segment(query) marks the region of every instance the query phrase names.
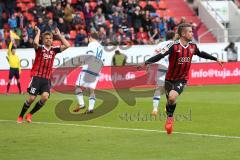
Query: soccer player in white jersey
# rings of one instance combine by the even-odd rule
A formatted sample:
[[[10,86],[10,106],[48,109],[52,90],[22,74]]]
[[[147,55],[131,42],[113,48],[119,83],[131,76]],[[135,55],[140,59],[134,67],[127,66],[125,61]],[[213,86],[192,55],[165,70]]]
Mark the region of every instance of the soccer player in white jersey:
[[[153,110],[151,114],[154,116],[157,116],[158,112],[158,108],[161,96],[162,95],[165,93],[164,85],[165,83],[165,78],[169,63],[168,56],[166,56],[158,62],[158,67],[156,79],[157,83],[157,86],[154,93],[153,100]],[[156,54],[160,54],[162,50],[164,50],[165,47],[174,40],[176,39],[176,35],[175,32],[171,31],[168,31],[166,35],[166,41],[159,43],[156,50],[155,51]]]
[[[89,106],[86,112],[84,113],[93,113],[94,106],[96,100],[94,91],[96,87],[99,78],[99,74],[103,65],[104,57],[103,59],[104,53],[104,49],[102,45],[97,41],[98,37],[98,33],[94,32],[89,35],[89,43],[87,49],[87,53],[86,51],[87,58],[85,58],[85,62],[80,73],[76,82],[76,88],[75,92],[77,99],[78,103],[77,107],[72,111],[74,112],[78,112],[82,109],[85,108],[85,105],[83,97],[83,91],[85,90],[89,90],[90,94],[89,99]]]

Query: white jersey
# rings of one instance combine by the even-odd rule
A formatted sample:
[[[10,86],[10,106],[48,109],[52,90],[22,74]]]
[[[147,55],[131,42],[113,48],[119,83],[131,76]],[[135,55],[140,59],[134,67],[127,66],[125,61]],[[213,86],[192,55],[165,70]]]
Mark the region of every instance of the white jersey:
[[[83,65],[81,73],[80,73],[76,82],[76,85],[88,88],[95,89],[99,78],[99,74],[103,66],[103,63],[105,59],[106,54],[104,54],[104,49],[102,45],[98,42],[97,41],[93,41],[88,44],[86,55],[90,55],[92,56],[87,56],[85,60],[86,65]]]
[[[166,56],[156,63],[159,64],[158,67],[158,69],[162,69],[166,70],[168,68],[169,64],[169,57],[168,55]],[[166,46],[172,42],[174,41],[171,40],[166,41],[162,42],[157,45],[156,54],[160,54],[162,53],[158,53],[166,47]]]
[[[97,41],[92,41],[94,42],[90,42],[88,45],[86,55],[90,55],[95,56],[96,59],[101,60],[102,64],[104,62],[106,54],[105,56],[104,51],[104,49],[102,45]],[[95,65],[94,64],[93,62],[93,64],[90,62],[91,63],[86,62],[89,64],[83,65],[82,69],[84,70],[88,70],[90,69],[89,65]]]
[[[164,58],[157,62],[158,66],[158,69],[156,77],[157,85],[158,86],[164,86],[165,82],[165,78],[166,74],[169,64],[169,56],[165,56]],[[156,51],[156,54],[161,54],[160,52],[168,45],[172,42],[174,41],[170,40],[169,41],[165,41],[158,44]]]

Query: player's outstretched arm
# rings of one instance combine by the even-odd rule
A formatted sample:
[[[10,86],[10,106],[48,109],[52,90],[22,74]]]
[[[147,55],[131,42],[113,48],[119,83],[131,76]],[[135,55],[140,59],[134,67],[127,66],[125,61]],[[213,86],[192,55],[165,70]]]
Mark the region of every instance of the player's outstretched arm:
[[[158,61],[171,53],[171,51],[169,50],[164,53],[160,53],[150,58],[146,61],[145,60],[145,65],[154,63]]]
[[[41,33],[40,29],[36,26],[35,27],[35,31],[36,33],[33,44],[33,45],[36,50],[39,46],[40,35]]]
[[[147,70],[149,66],[149,65],[158,61],[168,55],[172,53],[173,52],[173,48],[171,43],[170,46],[167,47],[162,50],[160,51],[162,52],[158,52],[160,53],[150,58],[144,62],[139,65],[137,65],[137,69],[140,69],[138,70],[145,68],[145,66]]]
[[[55,33],[58,37],[59,36],[60,39],[63,44],[63,45],[60,46],[60,50],[61,52],[70,47],[70,44],[60,32],[61,31],[57,28],[55,28]]]
[[[199,49],[196,54],[200,57],[203,58],[213,60],[217,62],[218,62],[219,65],[223,67],[223,65],[224,61],[220,60],[213,56],[203,51],[200,52]]]
[[[221,60],[218,59],[217,61],[220,66],[223,67],[223,65],[225,62]]]

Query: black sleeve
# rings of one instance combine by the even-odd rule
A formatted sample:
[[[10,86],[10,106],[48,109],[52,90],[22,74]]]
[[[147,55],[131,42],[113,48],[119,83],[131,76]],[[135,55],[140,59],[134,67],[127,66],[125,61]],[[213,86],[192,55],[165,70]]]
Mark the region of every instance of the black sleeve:
[[[60,47],[58,47],[54,48],[54,49],[56,53],[57,54],[61,52],[61,51]]]
[[[160,53],[150,58],[146,61],[145,60],[145,64],[149,64],[154,63],[158,61],[168,55],[172,53],[173,51],[173,45],[169,48],[168,49],[165,53]]]
[[[199,57],[212,60],[217,61],[217,58],[203,51],[200,51],[197,47],[196,54],[196,55],[200,56]]]
[[[229,47],[228,45],[224,50],[225,51],[227,51]]]
[[[42,50],[43,46],[42,48],[42,45],[40,45],[36,48],[34,48],[36,55],[37,53],[38,50]]]

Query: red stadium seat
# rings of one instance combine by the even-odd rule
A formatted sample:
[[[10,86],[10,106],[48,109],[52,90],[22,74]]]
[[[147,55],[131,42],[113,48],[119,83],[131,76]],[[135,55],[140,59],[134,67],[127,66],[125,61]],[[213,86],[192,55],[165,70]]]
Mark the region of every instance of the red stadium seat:
[[[29,21],[33,21],[34,19],[34,17],[31,13],[25,12],[24,15],[27,19]]]
[[[3,41],[1,45],[2,49],[6,49],[7,47],[5,41],[4,43]]]
[[[77,2],[77,0],[71,0],[71,4],[76,4]]]
[[[63,43],[60,42],[62,41],[57,40],[53,41],[53,44],[51,45],[55,46],[59,46]]]
[[[79,12],[79,14],[80,18],[84,20],[85,18],[84,13],[83,12]]]
[[[32,0],[22,0],[22,2],[28,3],[32,2]]]
[[[4,38],[6,39],[10,37],[10,33],[11,32],[7,31],[5,32],[4,33]]]
[[[140,7],[144,9],[145,8],[147,4],[146,1],[140,1],[139,4]]]
[[[111,23],[109,22],[111,21],[107,20],[105,22],[107,27],[109,28]]]
[[[70,39],[75,39],[77,35],[77,32],[75,30],[71,30],[70,33]]]
[[[27,5],[23,3],[22,4],[20,8],[22,12],[23,10],[23,12],[28,10]]]
[[[89,4],[92,10],[94,10],[96,8],[97,4],[96,2],[90,2]]]
[[[21,8],[23,3],[19,2],[21,3],[17,3],[17,7],[20,8]]]
[[[150,3],[154,9],[158,9],[158,5],[156,1],[150,1]]]
[[[47,15],[47,16],[49,19],[53,19],[53,13],[52,12],[48,12]]]
[[[166,16],[169,17],[174,17],[174,12],[173,11],[168,9],[167,11],[166,9]]]
[[[165,13],[165,11],[161,10],[157,10],[156,12],[159,17],[164,17]]]
[[[27,5],[28,9],[30,9],[34,7],[35,7],[35,3],[28,3]]]
[[[167,5],[166,1],[160,1],[158,5],[159,9],[165,10],[166,8],[167,10]]]

